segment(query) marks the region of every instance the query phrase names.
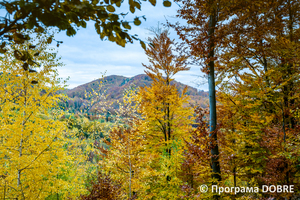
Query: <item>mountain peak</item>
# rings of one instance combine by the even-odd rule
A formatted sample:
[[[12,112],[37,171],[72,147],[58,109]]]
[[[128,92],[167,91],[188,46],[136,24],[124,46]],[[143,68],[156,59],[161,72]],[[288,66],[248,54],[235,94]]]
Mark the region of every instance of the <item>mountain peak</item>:
[[[84,105],[84,102],[89,100],[85,96],[85,92],[90,93],[94,90],[95,91],[106,92],[107,96],[107,100],[113,102],[113,107],[117,108],[117,101],[122,101],[123,93],[125,89],[133,85],[137,88],[139,87],[150,86],[152,82],[152,80],[148,75],[144,74],[140,74],[129,78],[118,75],[113,75],[107,76],[102,79],[97,79],[88,83],[83,84],[76,87],[72,89],[67,90],[66,93],[70,99],[68,105],[70,104],[75,106],[75,109],[82,109],[82,105]],[[206,107],[208,97],[208,93],[202,91],[198,92],[196,88],[191,87],[176,81],[172,81],[171,84],[175,84],[180,93],[187,86],[187,90],[186,94],[191,98],[190,102],[194,104],[200,101],[201,107]],[[102,82],[102,87],[99,88],[101,80]]]

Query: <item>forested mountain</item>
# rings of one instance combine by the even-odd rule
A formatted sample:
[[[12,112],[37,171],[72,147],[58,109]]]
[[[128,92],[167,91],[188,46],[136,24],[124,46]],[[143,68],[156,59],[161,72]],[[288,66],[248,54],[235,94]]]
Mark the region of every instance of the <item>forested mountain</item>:
[[[107,104],[112,103],[110,110],[118,107],[117,101],[122,102],[122,98],[125,91],[131,88],[136,89],[140,87],[146,86],[150,86],[152,81],[150,77],[145,74],[141,74],[130,78],[122,76],[117,75],[113,75],[109,76],[99,79],[93,81],[76,87],[63,92],[70,98],[61,104],[61,105],[72,112],[88,112],[92,111],[91,106],[91,100],[95,98],[95,94],[107,96],[103,99],[101,100],[106,101]],[[203,107],[207,107],[208,103],[208,93],[204,91],[199,91],[195,88],[186,85],[176,81],[172,81],[171,84],[175,84],[180,92],[187,86],[187,90],[186,94],[189,95],[191,104],[198,104]]]

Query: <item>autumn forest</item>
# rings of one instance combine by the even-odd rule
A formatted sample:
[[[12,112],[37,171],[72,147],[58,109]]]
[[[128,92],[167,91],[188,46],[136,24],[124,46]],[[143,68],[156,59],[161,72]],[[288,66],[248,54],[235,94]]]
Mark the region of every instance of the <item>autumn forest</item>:
[[[142,17],[137,17],[131,22],[123,20],[124,14],[117,14],[115,9],[129,3],[129,12],[134,13],[143,6],[141,1],[101,0],[72,0],[66,1],[46,0],[13,0],[0,2],[1,15],[0,24],[0,199],[31,200],[41,199],[50,200],[76,199],[85,200],[128,200],[231,199],[292,200],[300,198],[300,6],[299,0],[178,0],[161,2],[166,7],[180,5],[177,12],[178,23],[166,21],[163,26],[151,28],[152,35],[145,41],[130,33],[131,25],[140,26]],[[67,81],[59,78],[58,67],[64,67],[51,44],[57,45],[58,49],[62,42],[55,39],[56,31],[65,31],[69,37],[86,27],[86,21],[93,21],[99,37],[126,48],[127,43],[138,42],[149,61],[148,65],[141,63],[145,73],[131,78],[104,75],[98,79],[73,89],[66,89]],[[191,65],[197,66],[208,82],[208,92],[201,91],[177,82],[174,77],[190,70]],[[157,5],[155,0],[145,0],[144,4]],[[176,33],[179,39],[170,38],[171,32]]]

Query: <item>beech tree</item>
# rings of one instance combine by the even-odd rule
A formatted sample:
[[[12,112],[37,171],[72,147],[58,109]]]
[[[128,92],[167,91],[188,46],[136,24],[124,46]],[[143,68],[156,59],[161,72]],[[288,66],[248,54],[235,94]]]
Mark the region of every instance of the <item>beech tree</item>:
[[[218,66],[218,56],[223,35],[222,28],[222,23],[231,15],[228,8],[231,3],[227,1],[205,0],[196,0],[194,1],[182,0],[175,1],[180,3],[181,7],[178,11],[177,17],[184,19],[187,23],[187,25],[178,24],[170,24],[176,31],[177,33],[184,42],[184,47],[188,44],[188,52],[186,52],[186,48],[183,49],[190,57],[194,58],[196,62],[202,64],[201,70],[208,75],[209,95],[210,121],[209,122],[210,126],[211,148],[211,165],[213,173],[212,176],[214,180],[220,182],[221,180],[221,174],[219,158],[219,147],[217,133],[216,129],[217,125],[216,104],[215,79],[216,66]]]
[[[145,167],[148,173],[143,176],[144,191],[143,198],[147,199],[156,198],[173,199],[183,194],[180,188],[181,182],[179,174],[181,171],[181,164],[183,161],[183,154],[185,147],[183,140],[189,138],[188,134],[191,128],[192,112],[190,108],[183,105],[187,102],[187,97],[184,89],[181,94],[173,83],[173,76],[179,72],[188,70],[189,68],[184,63],[186,56],[177,56],[173,53],[174,41],[168,37],[168,31],[157,29],[153,38],[149,38],[149,41],[152,45],[145,51],[150,61],[150,65],[143,65],[148,69],[144,72],[153,80],[152,86],[140,88],[137,97],[140,106],[138,111],[144,120],[142,127],[145,143],[145,155],[148,155],[150,159]]]
[[[153,81],[150,87],[140,87],[136,93],[132,92],[127,96],[124,97],[124,105],[120,107],[119,115],[124,117],[120,119],[125,125],[120,124],[110,132],[109,140],[103,141],[111,147],[108,149],[100,148],[104,158],[100,163],[99,169],[111,177],[115,182],[120,183],[123,191],[119,196],[126,199],[136,198],[139,199],[175,199],[183,195],[181,188],[182,183],[181,176],[182,172],[183,154],[185,150],[185,146],[184,139],[189,140],[189,133],[191,129],[192,118],[192,110],[186,106],[188,100],[184,90],[180,93],[174,84],[172,84],[173,76],[179,72],[190,69],[182,62],[187,58],[180,56],[175,56],[172,52],[173,42],[168,36],[168,32],[159,30],[155,34],[154,38],[148,39],[152,43],[146,51],[151,64],[146,67],[146,73]]]
[[[213,155],[210,154],[211,148],[211,142],[210,131],[207,125],[209,120],[205,119],[209,116],[209,109],[204,109],[199,106],[197,106],[194,111],[195,113],[195,118],[196,118],[194,123],[198,126],[190,132],[190,140],[185,140],[186,146],[186,150],[184,153],[184,161],[182,165],[182,175],[184,182],[182,188],[184,191],[184,199],[209,199],[213,198],[214,193],[210,190],[204,193],[199,193],[199,186],[205,184],[210,188],[213,182],[213,178],[212,174],[214,173],[211,169],[211,159]],[[223,160],[220,158],[221,162]]]
[[[99,168],[100,172],[111,178],[115,182],[121,185],[118,198],[133,199],[141,192],[141,174],[143,170],[142,165],[148,160],[140,154],[143,150],[143,136],[139,133],[141,133],[140,127],[142,122],[139,118],[136,112],[136,108],[138,104],[134,104],[134,99],[135,91],[130,90],[125,93],[123,99],[123,104],[120,104],[119,109],[117,112],[117,121],[109,132],[109,138],[102,139],[102,142],[106,144],[109,148],[103,146],[99,148],[101,153],[102,159],[99,163]]]
[[[243,135],[244,144],[248,144],[243,149],[245,155],[240,155],[243,161],[246,155],[248,162],[242,165],[251,169],[247,174],[256,180],[260,184],[295,184],[296,170],[298,153],[292,148],[288,148],[292,145],[299,146],[298,141],[295,137],[298,133],[299,122],[296,117],[299,92],[298,74],[299,70],[299,26],[295,25],[299,23],[299,1],[257,1],[241,2],[235,5],[235,16],[229,20],[227,26],[222,30],[228,35],[224,39],[224,49],[220,61],[220,78],[228,78],[232,81],[224,82],[221,88],[220,101],[232,108],[234,119],[239,119],[234,128],[237,133]],[[275,194],[280,196],[284,197],[284,194]]]
[[[238,185],[245,181],[254,185],[270,184],[295,183],[294,178],[298,164],[295,160],[298,152],[293,148],[289,148],[292,144],[298,146],[295,136],[298,132],[299,121],[297,121],[299,88],[298,84],[299,56],[298,48],[299,42],[299,2],[287,0],[281,1],[200,1],[177,1],[182,4],[177,16],[187,20],[188,26],[178,24],[172,25],[189,48],[189,54],[199,63],[204,64],[202,70],[208,74],[209,81],[212,76],[212,61],[214,61],[214,67],[217,83],[220,90],[218,94],[220,104],[218,112],[221,138],[218,134],[218,143],[222,149],[222,153],[219,157],[224,172],[228,172],[233,175],[227,177],[227,173],[221,174],[225,180],[233,178],[234,185]],[[264,197],[271,196],[275,194],[264,194]],[[277,141],[274,139],[277,134]]]
[[[0,78],[0,120],[1,124],[0,133],[0,182],[4,198],[33,199],[43,199],[52,195],[56,195],[65,198],[72,195],[77,196],[85,190],[82,184],[83,178],[79,175],[75,176],[75,171],[85,174],[81,167],[75,168],[77,164],[83,161],[82,155],[76,149],[72,149],[69,140],[72,136],[67,130],[66,124],[59,121],[60,113],[55,109],[62,96],[56,93],[61,89],[55,68],[59,65],[55,57],[55,53],[49,53],[44,50],[47,44],[44,37],[41,37],[35,49],[40,50],[40,55],[36,57],[42,65],[39,69],[28,68],[24,70],[24,63],[15,59],[13,49],[5,53],[0,62],[0,69],[1,73]],[[16,44],[11,48],[25,49],[29,49],[29,44],[25,43],[21,45]],[[69,194],[70,188],[75,193]],[[35,51],[31,49],[27,51]]]

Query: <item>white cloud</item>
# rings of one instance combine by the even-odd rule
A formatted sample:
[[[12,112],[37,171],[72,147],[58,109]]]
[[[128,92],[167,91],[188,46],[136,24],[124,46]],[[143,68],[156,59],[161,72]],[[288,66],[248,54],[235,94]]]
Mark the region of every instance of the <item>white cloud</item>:
[[[62,57],[62,62],[66,65],[58,70],[61,78],[71,77],[68,83],[70,88],[89,82],[101,77],[101,73],[107,71],[106,75],[121,75],[129,77],[144,73],[144,68],[141,63],[148,64],[148,60],[138,41],[133,44],[127,44],[125,48],[119,46],[114,43],[107,41],[101,41],[94,28],[93,23],[88,23],[87,29],[80,29],[74,37],[67,37],[64,31],[55,36],[55,39],[63,41],[63,42],[58,49],[58,55]],[[158,2],[156,7],[151,6],[149,3],[142,3],[142,11],[139,11],[125,18],[132,19],[136,16],[146,15],[147,21],[142,20],[142,24],[139,27],[132,25],[131,34],[138,34],[139,38],[146,40],[147,37],[151,36],[146,28],[157,26],[158,22],[165,22],[165,16],[169,19],[177,21],[177,19],[167,17],[176,15],[177,5],[174,5],[170,8],[164,8],[161,4],[163,2]],[[201,76],[200,67],[193,66],[190,71],[182,72],[175,76],[176,80],[188,85],[195,87],[197,80],[197,76]],[[207,90],[207,85],[205,85],[197,88],[200,89]],[[174,32],[170,37],[176,37]]]

